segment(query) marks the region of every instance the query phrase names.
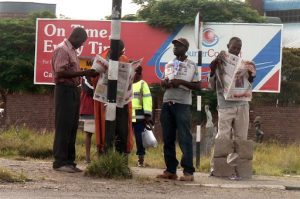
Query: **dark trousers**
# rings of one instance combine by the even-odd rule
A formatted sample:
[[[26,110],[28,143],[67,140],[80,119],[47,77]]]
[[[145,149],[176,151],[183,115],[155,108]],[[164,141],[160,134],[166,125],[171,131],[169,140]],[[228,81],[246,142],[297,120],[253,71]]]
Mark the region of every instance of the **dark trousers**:
[[[61,85],[56,85],[55,88],[55,134],[53,148],[54,160],[53,164],[53,168],[57,168],[66,165],[72,165],[76,166],[75,162],[75,154],[76,156],[75,147],[76,137],[78,125],[79,116],[80,98],[80,93],[78,88],[76,87]]]
[[[143,132],[145,128],[145,124],[144,121],[139,121],[141,122],[137,122],[133,123],[134,135],[135,133],[136,146],[137,150],[136,155],[145,155],[145,149],[142,142],[142,132]]]
[[[161,119],[160,117],[163,132],[164,150],[164,157],[167,169],[165,170],[171,173],[176,173],[177,168],[178,164],[178,160],[176,158],[176,130],[178,133],[178,140],[180,148],[182,152],[182,156],[180,164],[181,164],[184,173],[193,174],[195,170],[193,163],[193,154],[192,135],[190,129],[191,118],[191,114],[190,105],[181,104],[177,103],[172,104],[170,103],[163,103],[161,115]]]
[[[105,138],[105,147],[104,149],[106,152],[114,147],[112,146],[115,145],[115,150],[122,154],[126,154],[128,152],[127,149],[128,129],[128,115],[129,111],[128,109],[128,105],[126,105],[122,108],[118,108],[117,106],[116,113],[116,119],[117,120],[113,121],[106,122],[106,128],[110,128],[105,131],[110,133],[106,133]],[[113,127],[112,122],[116,122],[115,126],[115,130]],[[107,125],[108,123],[111,125]]]

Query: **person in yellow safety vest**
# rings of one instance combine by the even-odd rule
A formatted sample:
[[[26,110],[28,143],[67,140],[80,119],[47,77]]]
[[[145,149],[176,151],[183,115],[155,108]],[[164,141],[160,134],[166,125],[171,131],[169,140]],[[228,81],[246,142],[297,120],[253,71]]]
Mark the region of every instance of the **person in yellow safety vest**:
[[[152,98],[150,90],[148,84],[143,80],[142,79],[142,66],[138,66],[136,69],[136,73],[134,78],[133,89],[133,94],[134,96],[132,102],[132,124],[135,136],[137,150],[136,155],[138,155],[138,161],[137,166],[140,167],[144,167],[144,163],[145,149],[143,146],[142,141],[142,133],[147,125],[153,125],[152,116]]]

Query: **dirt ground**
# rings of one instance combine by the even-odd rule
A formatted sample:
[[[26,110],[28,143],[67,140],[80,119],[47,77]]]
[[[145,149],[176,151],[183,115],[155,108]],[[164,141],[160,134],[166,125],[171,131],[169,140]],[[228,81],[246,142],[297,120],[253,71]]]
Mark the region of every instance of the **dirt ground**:
[[[159,180],[155,178],[156,175],[162,173],[163,169],[139,168],[132,168],[134,176],[131,180],[119,180],[103,179],[84,176],[84,173],[65,173],[52,170],[51,161],[42,161],[34,160],[20,161],[0,158],[0,167],[9,169],[16,172],[23,172],[31,181],[23,183],[0,183],[0,199],[7,199],[12,198],[17,199],[42,198],[40,199],[60,198],[64,199],[71,198],[104,198],[127,199],[147,199],[163,199],[167,198],[178,199],[184,198],[185,199],[203,198],[212,199],[218,198],[227,199],[241,198],[246,199],[284,199],[289,198],[293,199],[300,198],[300,191],[290,191],[282,189],[283,185],[294,186],[300,186],[300,178],[269,177],[257,176],[250,180],[232,181],[210,177],[206,174],[200,173],[195,173],[195,181],[191,183],[176,181]],[[79,165],[80,168],[84,169],[86,165]]]

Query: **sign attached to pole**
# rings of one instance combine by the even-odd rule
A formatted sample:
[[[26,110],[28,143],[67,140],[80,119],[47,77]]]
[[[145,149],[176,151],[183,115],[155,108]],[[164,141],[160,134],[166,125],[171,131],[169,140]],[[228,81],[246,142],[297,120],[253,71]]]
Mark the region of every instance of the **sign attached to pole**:
[[[202,48],[202,41],[203,25],[203,21],[202,16],[200,12],[198,12],[195,19],[194,33],[195,35],[195,43],[198,50],[201,50]]]

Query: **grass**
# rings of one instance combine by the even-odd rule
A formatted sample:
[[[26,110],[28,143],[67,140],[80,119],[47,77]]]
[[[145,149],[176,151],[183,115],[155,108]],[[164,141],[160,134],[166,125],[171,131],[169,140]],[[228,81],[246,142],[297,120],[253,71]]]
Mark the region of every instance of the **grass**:
[[[164,166],[163,146],[164,145],[160,144],[159,143],[158,147],[154,148],[150,148],[146,150],[145,161],[145,166],[149,167],[158,168],[163,168]],[[131,153],[129,157],[129,164],[135,166],[137,165],[138,156],[136,154],[136,149],[134,146],[134,150]]]
[[[0,157],[3,157],[19,159],[29,158],[42,159],[47,159],[52,160],[53,133],[39,132],[24,128],[21,129],[11,128],[3,132],[0,132]],[[275,142],[268,142],[270,143],[256,144],[255,146],[253,162],[253,169],[255,174],[260,175],[271,175],[275,176],[290,175],[300,175],[300,144],[293,144],[285,145]],[[145,163],[147,167],[158,168],[165,168],[163,153],[163,145],[159,144],[158,148],[151,148],[146,150]],[[79,162],[85,160],[85,146],[84,142],[85,138],[85,134],[79,131],[77,135],[76,148],[76,158]],[[197,168],[197,171],[205,172],[209,172],[210,168],[210,157],[202,157],[200,163],[200,168]],[[105,160],[98,159],[95,144],[95,134],[92,138],[93,141],[91,151],[91,156],[92,160],[103,161]],[[135,148],[128,157],[129,166],[136,166],[137,160]],[[179,147],[177,147],[177,157],[180,161],[181,153]],[[114,162],[110,163],[116,166]],[[119,157],[112,157],[118,159]]]
[[[42,159],[48,159],[52,158],[52,151],[54,136],[53,132],[36,131],[26,128],[22,128],[20,129],[12,127],[0,133],[0,156],[7,157],[11,157],[17,159],[27,158]],[[85,133],[78,132],[77,136],[76,145],[76,159],[80,161],[85,160],[85,146],[84,142],[85,138]],[[93,157],[96,157],[96,147],[91,147],[91,153]],[[92,145],[95,146],[94,136],[92,139],[93,141]]]
[[[255,144],[254,148],[253,161],[253,168],[254,174],[259,175],[281,176],[286,175],[300,175],[300,144],[295,143],[287,145],[281,144],[277,142],[267,142],[269,143]],[[202,157],[200,161],[200,171],[205,172],[210,172],[210,157]]]
[[[255,150],[253,161],[253,167],[255,174],[262,175],[270,175],[279,176],[288,174],[295,175],[300,175],[300,144],[295,144],[285,145],[275,142],[267,143],[256,145]]]
[[[30,180],[26,177],[26,175],[22,173],[16,174],[15,174],[8,170],[4,168],[1,168],[0,166],[0,182],[25,182]]]
[[[6,131],[0,133],[0,156],[8,156],[19,157],[17,156],[25,157],[29,157],[41,159],[53,156],[52,155],[52,151],[53,135],[49,133],[33,132],[32,130],[25,128],[20,129],[11,128]]]

